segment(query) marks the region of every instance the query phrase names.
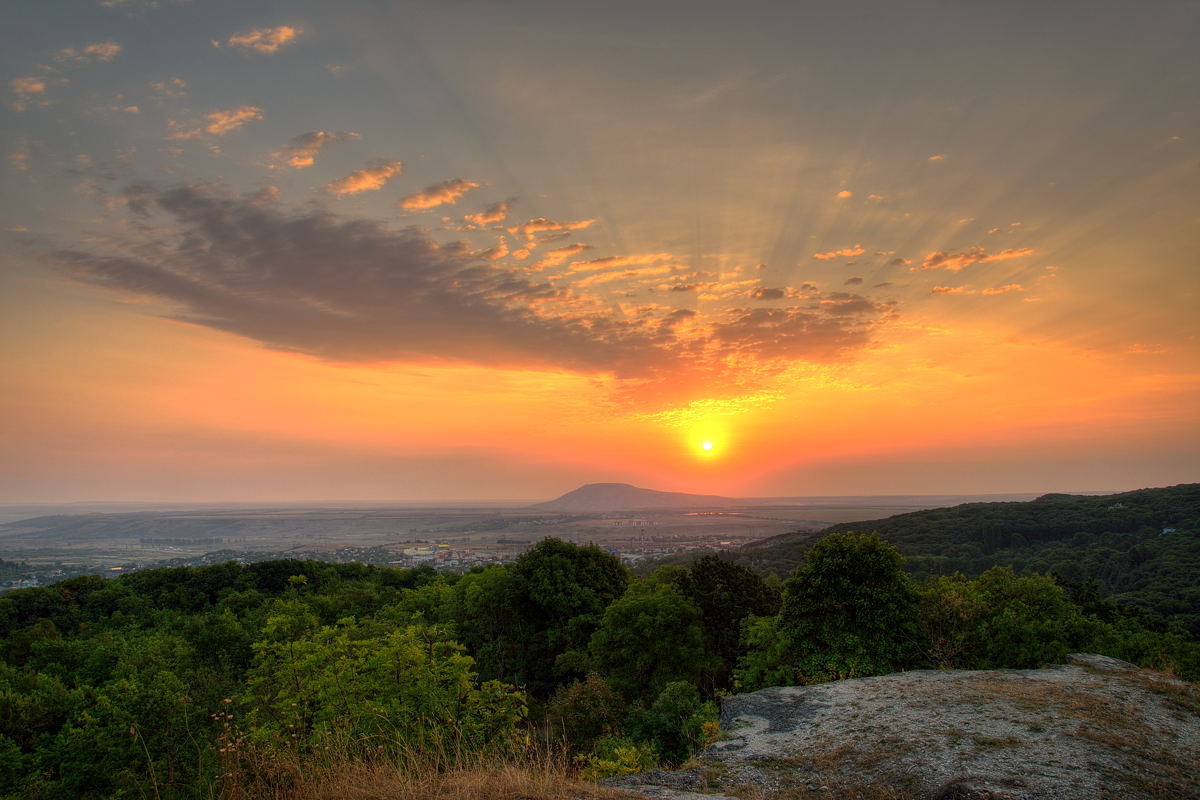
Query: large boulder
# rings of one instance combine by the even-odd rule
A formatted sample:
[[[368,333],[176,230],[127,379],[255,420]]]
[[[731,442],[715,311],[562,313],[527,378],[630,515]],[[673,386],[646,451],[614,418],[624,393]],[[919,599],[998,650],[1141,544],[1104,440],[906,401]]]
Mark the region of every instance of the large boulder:
[[[778,687],[725,699],[722,708],[722,738],[702,753],[690,769],[622,777],[613,784],[647,796],[690,800],[689,793],[723,793],[740,797],[933,798],[939,800],[1053,798],[1064,800],[1107,798],[1200,798],[1200,692],[1191,684],[1103,656],[1076,653],[1069,664],[1033,670],[961,671],[917,671],[808,686]]]

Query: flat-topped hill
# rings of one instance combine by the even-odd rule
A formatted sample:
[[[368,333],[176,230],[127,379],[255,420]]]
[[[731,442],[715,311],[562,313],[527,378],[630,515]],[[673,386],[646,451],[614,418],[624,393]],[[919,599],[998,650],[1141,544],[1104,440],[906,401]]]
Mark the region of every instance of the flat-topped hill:
[[[736,504],[735,500],[720,496],[658,491],[636,487],[625,483],[591,483],[580,487],[553,500],[532,506],[540,510],[575,512],[602,512],[652,509],[725,508]]]

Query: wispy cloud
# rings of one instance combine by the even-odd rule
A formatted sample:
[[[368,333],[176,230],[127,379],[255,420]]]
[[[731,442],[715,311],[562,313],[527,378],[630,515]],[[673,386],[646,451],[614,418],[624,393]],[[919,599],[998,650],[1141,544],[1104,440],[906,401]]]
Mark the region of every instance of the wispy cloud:
[[[334,133],[322,131],[311,131],[295,137],[283,148],[276,154],[276,158],[284,161],[287,165],[297,169],[307,168],[313,164],[317,155],[327,148],[339,142],[356,140],[361,138],[360,134],[352,132],[340,132]]]
[[[490,204],[482,211],[464,216],[464,220],[469,224],[480,227],[497,223],[505,220],[511,207],[516,201],[514,197]]]
[[[587,228],[595,223],[595,219],[590,219],[578,221],[554,221],[543,217],[539,217],[507,229],[509,233],[516,234],[531,238],[538,234],[549,232],[575,231]]]
[[[399,202],[400,207],[409,210],[422,210],[436,207],[441,205],[454,203],[467,192],[478,187],[478,183],[456,178],[429,186],[420,191],[402,198]]]
[[[911,267],[911,272],[941,269],[956,272],[975,264],[986,263],[1007,260],[1031,255],[1035,252],[1032,248],[1006,249],[990,254],[982,246],[976,246],[960,252],[935,251],[928,254],[923,261],[921,267]]]
[[[584,244],[573,244],[550,250],[537,262],[533,266],[534,269],[543,269],[561,265],[563,262],[591,248]]]
[[[624,256],[616,256],[577,262],[570,265],[568,269],[572,273],[591,271],[605,270],[653,264],[674,259],[670,253],[652,253],[650,254],[636,254]]]
[[[79,48],[71,47],[63,48],[54,54],[54,60],[62,64],[77,64],[95,62],[111,62],[122,50],[122,46],[112,40],[102,42],[92,43]]]
[[[40,77],[28,76],[15,78],[10,81],[10,90],[17,97],[9,106],[16,111],[24,111],[31,107],[48,105],[45,95],[48,81]]]
[[[262,109],[252,105],[245,105],[230,109],[219,109],[205,115],[203,124],[199,125],[189,124],[168,118],[168,139],[183,140],[198,138],[205,133],[218,136],[235,131],[249,122],[262,120],[264,116]]]
[[[379,190],[393,178],[401,174],[403,169],[403,163],[399,161],[378,161],[365,168],[354,172],[330,183],[325,187],[327,192],[338,196],[358,194],[362,192]]]
[[[1027,290],[1021,284],[1013,283],[1002,286],[982,289],[982,295],[998,295],[1013,292],[1022,292]]]
[[[852,247],[812,254],[812,258],[820,260],[829,260],[841,257],[855,257],[863,254],[867,251],[860,245],[857,244]]]
[[[187,92],[187,85],[185,81],[178,77],[172,77],[166,80],[153,82],[149,84],[153,92],[159,97],[177,99],[186,96]]]
[[[223,45],[266,54],[273,54],[285,45],[293,41],[304,31],[300,28],[286,25],[282,25],[277,27],[253,29],[244,33],[231,35]],[[214,40],[211,45],[218,48],[222,47],[222,43]]]

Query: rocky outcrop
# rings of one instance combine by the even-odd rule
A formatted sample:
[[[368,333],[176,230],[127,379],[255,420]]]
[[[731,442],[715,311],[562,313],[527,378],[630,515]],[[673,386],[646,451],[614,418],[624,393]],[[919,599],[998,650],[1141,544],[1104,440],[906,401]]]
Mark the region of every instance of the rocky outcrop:
[[[1107,798],[1200,798],[1200,693],[1193,685],[1104,656],[1075,654],[1069,664],[1034,670],[962,671],[917,671],[810,686],[777,687],[724,700],[720,725],[725,736],[705,750],[688,770],[658,771],[616,779],[613,784],[647,797],[692,800],[697,792],[708,798],[929,798],[938,800],[1054,798],[1064,800]]]

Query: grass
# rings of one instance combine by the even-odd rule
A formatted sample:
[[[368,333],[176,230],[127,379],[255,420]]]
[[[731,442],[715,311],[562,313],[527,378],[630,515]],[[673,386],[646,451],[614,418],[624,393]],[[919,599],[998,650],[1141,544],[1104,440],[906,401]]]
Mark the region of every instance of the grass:
[[[237,771],[223,775],[218,795],[222,800],[489,800],[623,800],[633,795],[579,780],[562,759],[532,755],[501,761],[467,760],[454,766],[440,768],[432,762],[407,764],[351,758],[313,766],[277,758],[271,762],[245,763]]]

